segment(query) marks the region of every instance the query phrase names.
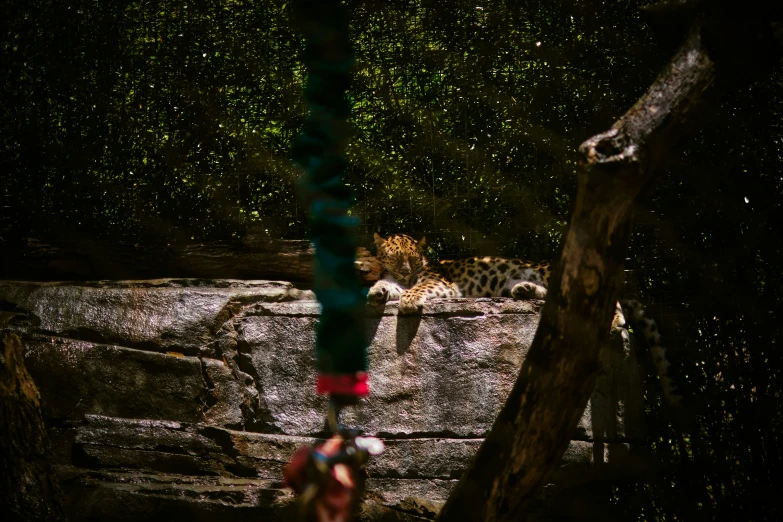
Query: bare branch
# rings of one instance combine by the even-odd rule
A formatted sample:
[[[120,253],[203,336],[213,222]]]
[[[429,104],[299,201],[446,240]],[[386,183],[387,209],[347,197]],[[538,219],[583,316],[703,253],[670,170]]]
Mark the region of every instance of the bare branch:
[[[599,348],[608,341],[611,314],[621,288],[624,263],[631,232],[633,204],[680,138],[695,127],[715,92],[716,78],[731,74],[735,60],[720,60],[726,67],[719,67],[703,37],[706,28],[714,36],[713,20],[700,14],[679,50],[646,93],[612,128],[585,141],[580,148],[585,156],[570,223],[564,241],[558,268],[553,275],[538,331],[510,396],[468,471],[451,494],[439,517],[440,522],[469,521],[518,521],[550,471],[558,465],[595,384],[599,363]],[[741,31],[727,36],[733,39],[748,39]],[[726,28],[725,18],[717,21]]]

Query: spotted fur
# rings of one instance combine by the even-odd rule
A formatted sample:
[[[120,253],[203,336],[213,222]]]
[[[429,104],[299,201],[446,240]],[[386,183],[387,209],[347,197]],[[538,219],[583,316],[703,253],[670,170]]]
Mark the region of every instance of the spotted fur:
[[[417,240],[405,234],[392,235],[385,239],[376,233],[374,239],[377,250],[376,256],[384,268],[384,276],[370,288],[367,301],[373,305],[379,305],[391,300],[399,300],[400,314],[417,314],[429,298],[482,297],[510,297],[516,299],[545,299],[551,271],[550,264],[546,262],[535,262],[513,258],[487,257],[474,257],[457,260],[445,260],[437,264],[430,264],[423,253],[425,238]],[[669,365],[655,321],[644,316],[644,309],[638,301],[617,302],[612,324],[612,332],[625,331],[628,322],[626,315],[639,327],[646,340],[660,379],[664,394],[671,405],[679,405],[681,398],[668,374]]]
[[[543,299],[546,294],[546,287],[550,274],[549,263],[536,263],[519,259],[510,259],[494,257],[474,257],[452,261],[442,261],[438,264],[429,264],[422,251],[425,241],[424,237],[418,241],[407,235],[394,235],[386,239],[375,233],[375,242],[377,249],[376,257],[384,267],[386,275],[369,290],[368,299],[371,304],[379,304],[391,300],[400,300],[400,309],[403,314],[415,313],[421,310],[427,299],[436,298],[481,297],[511,297],[516,299],[531,298]]]
[[[666,349],[662,343],[662,337],[654,320],[645,316],[645,309],[639,301],[633,300],[622,300],[616,304],[616,310],[612,324],[613,332],[622,329],[627,333],[625,329],[629,323],[639,330],[645,340],[657,373],[665,399],[673,406],[681,406],[683,397],[677,392],[677,388],[668,371],[670,364],[666,356]],[[626,316],[630,317],[630,321],[626,321]]]

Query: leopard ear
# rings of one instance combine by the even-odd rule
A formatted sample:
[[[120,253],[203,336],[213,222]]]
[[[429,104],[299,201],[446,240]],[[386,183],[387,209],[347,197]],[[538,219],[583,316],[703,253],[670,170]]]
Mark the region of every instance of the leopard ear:
[[[374,243],[376,247],[380,247],[385,243],[385,239],[376,232],[374,234]]]
[[[417,243],[417,244],[420,249],[423,248],[426,244],[426,236],[422,236],[422,237]]]

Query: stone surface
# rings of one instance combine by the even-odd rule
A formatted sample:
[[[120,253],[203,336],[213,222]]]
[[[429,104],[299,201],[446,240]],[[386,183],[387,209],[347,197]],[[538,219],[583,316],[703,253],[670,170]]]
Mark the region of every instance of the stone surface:
[[[268,281],[211,281],[162,279],[149,281],[81,283],[77,285],[64,283],[32,283],[0,282],[0,300],[8,304],[2,308],[6,313],[5,323],[20,330],[33,331],[86,341],[118,345],[152,351],[171,351],[191,355],[215,355],[208,348],[216,330],[225,321],[229,302],[285,301],[310,296],[312,292],[296,290],[291,283]],[[24,314],[13,314],[21,310]]]
[[[222,517],[285,520],[293,516],[292,495],[280,484],[282,468],[295,450],[323,435],[326,400],[315,395],[313,345],[319,309],[310,292],[284,282],[242,281],[157,280],[128,282],[56,283],[0,282],[0,328],[18,332],[24,341],[26,362],[40,389],[58,467],[75,520],[162,520],[185,515],[197,521]],[[371,395],[360,408],[348,410],[341,420],[385,439],[387,451],[367,464],[367,494],[360,519],[376,521],[424,520],[433,518],[482,441],[511,388],[534,335],[541,302],[488,298],[443,300],[427,303],[420,317],[398,316],[396,302],[368,310],[367,333],[369,344]],[[636,454],[633,443],[644,438],[640,380],[631,338],[618,337],[604,354],[603,374],[572,442],[542,499],[542,514],[568,491],[619,477],[634,477],[649,466],[643,455]]]
[[[204,403],[207,396],[199,358],[144,351],[109,345],[102,345],[70,339],[51,337],[46,340],[31,338],[26,341],[26,363],[41,388],[43,413],[52,420],[77,419],[87,413],[113,416],[176,420],[194,422],[202,420]]]
[[[345,422],[362,426],[367,433],[396,436],[417,433],[439,433],[467,437],[481,436],[488,430],[514,381],[523,357],[531,343],[538,317],[538,305],[531,303],[483,299],[468,303],[448,301],[426,306],[421,317],[401,317],[396,315],[396,305],[389,305],[368,320],[369,355],[372,369],[371,396],[355,414],[348,412]],[[322,430],[324,405],[323,399],[313,395],[311,387],[301,386],[301,382],[314,382],[313,363],[313,347],[318,308],[315,303],[258,304],[245,316],[237,320],[237,341],[240,347],[239,357],[264,391],[265,403],[281,433],[308,435]]]

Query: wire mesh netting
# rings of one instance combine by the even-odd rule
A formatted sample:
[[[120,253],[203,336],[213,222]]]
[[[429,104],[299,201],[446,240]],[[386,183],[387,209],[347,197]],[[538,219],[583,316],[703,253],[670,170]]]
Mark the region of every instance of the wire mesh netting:
[[[289,4],[283,0],[127,1],[10,0],[0,3],[0,177],[0,233],[3,245],[35,238],[98,238],[152,244],[240,238],[249,233],[277,239],[306,239],[308,218],[299,197],[289,149],[303,122],[301,42]],[[610,125],[645,91],[669,56],[639,12],[640,1],[393,0],[349,2],[357,61],[350,95],[355,136],[348,146],[350,165],[347,180],[356,195],[355,213],[362,219],[362,245],[372,246],[372,232],[426,234],[434,257],[495,253],[551,260],[564,230],[574,186],[578,143]],[[781,246],[776,239],[781,210],[781,71],[726,98],[702,133],[672,154],[672,163],[655,195],[641,207],[627,264],[626,296],[641,298],[662,327],[676,376],[694,395],[692,413],[702,428],[681,444],[649,390],[650,448],[666,466],[646,483],[619,485],[617,502],[627,506],[630,519],[744,519],[749,506],[765,505],[779,468],[781,386],[779,336]],[[676,31],[666,29],[670,40],[682,39]]]
[[[121,236],[134,240],[217,239],[242,236],[249,228],[273,238],[306,238],[307,219],[298,197],[288,149],[303,119],[301,45],[288,4],[269,1],[114,3],[107,5],[87,0],[61,6],[42,2],[6,4],[4,15],[11,37],[6,43],[3,133],[4,172],[25,171],[25,175],[12,177],[10,190],[23,196],[12,209],[17,233]],[[364,244],[371,245],[371,231],[427,234],[436,252],[451,255],[477,253],[550,257],[563,228],[573,184],[575,147],[583,136],[577,114],[590,114],[598,97],[606,108],[625,96],[597,92],[601,83],[565,58],[578,52],[597,61],[622,60],[598,50],[597,41],[573,48],[571,35],[589,20],[560,12],[523,11],[511,2],[358,2],[351,7],[357,62],[351,95],[356,136],[349,146],[350,182],[357,199],[355,210],[363,220]]]

